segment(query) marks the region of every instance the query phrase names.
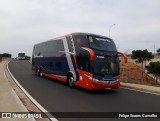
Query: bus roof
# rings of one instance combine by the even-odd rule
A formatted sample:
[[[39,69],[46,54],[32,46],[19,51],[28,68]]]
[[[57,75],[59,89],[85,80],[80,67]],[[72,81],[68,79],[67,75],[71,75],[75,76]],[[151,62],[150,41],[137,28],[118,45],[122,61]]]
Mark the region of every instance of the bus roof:
[[[96,34],[90,33],[76,32],[78,33],[71,33],[71,35],[88,35],[97,36],[105,38],[112,39],[105,36]]]
[[[97,36],[109,39],[111,39],[111,38],[104,36],[96,34],[91,33],[79,32],[74,32],[76,33],[72,33],[61,36],[47,40],[48,41],[45,41],[35,44],[36,45],[50,41],[51,41],[62,38],[67,36],[76,35],[88,35]]]

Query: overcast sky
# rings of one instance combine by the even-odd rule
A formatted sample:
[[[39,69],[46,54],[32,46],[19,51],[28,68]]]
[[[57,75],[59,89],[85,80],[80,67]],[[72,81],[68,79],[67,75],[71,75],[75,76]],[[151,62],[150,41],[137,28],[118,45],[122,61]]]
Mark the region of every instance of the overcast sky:
[[[111,25],[116,24],[116,25],[112,27],[110,32],[110,36],[115,42],[119,51],[125,52],[127,50],[131,51],[137,49],[147,49],[150,51],[154,52],[154,43],[156,49],[160,47],[160,0],[0,0],[0,53],[4,53],[6,52],[11,53],[15,58],[18,52],[25,52],[29,56],[31,56],[34,43],[35,44],[59,36],[74,32],[86,32],[109,36],[109,29]]]

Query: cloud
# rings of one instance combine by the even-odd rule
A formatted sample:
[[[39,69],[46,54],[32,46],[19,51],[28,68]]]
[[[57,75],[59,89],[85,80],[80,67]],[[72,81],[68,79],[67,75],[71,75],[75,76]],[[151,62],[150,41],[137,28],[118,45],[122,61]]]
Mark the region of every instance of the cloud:
[[[159,8],[160,0],[117,0],[68,0],[70,1],[63,0],[4,0],[0,2],[0,31],[1,35],[0,40],[0,53],[6,51],[12,53],[15,57],[18,52],[22,50],[31,56],[32,50],[34,44],[42,41],[69,33],[74,32],[87,32],[105,35],[108,36],[108,30],[112,24],[117,24],[111,30],[111,36],[119,47],[120,51],[124,51],[128,49],[128,48],[133,49],[146,48],[152,51],[152,47],[147,46],[145,42],[152,44],[154,40],[156,45],[160,45],[159,39],[160,39],[159,33],[160,29],[160,13],[159,15],[160,7]]]

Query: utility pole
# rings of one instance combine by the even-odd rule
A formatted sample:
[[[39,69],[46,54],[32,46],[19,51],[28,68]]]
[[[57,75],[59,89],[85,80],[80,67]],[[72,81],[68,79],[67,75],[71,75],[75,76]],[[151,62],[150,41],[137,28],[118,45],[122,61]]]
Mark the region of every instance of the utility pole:
[[[156,55],[155,50],[155,42],[154,45],[154,55]]]
[[[109,38],[110,36],[110,32],[112,27],[116,25],[117,24],[112,24],[109,29]]]

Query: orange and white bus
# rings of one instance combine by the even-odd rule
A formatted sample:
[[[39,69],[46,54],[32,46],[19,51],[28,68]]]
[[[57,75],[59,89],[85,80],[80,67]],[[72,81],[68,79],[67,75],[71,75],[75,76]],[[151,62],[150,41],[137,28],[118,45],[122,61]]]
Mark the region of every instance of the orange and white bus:
[[[114,42],[112,39],[104,36],[94,34],[86,33],[72,33],[67,35],[53,39],[37,44],[34,45],[33,53],[32,58],[32,71],[36,73],[37,75],[42,77],[43,76],[49,77],[60,81],[66,82],[70,87],[79,86],[89,90],[114,89],[119,88],[120,84],[120,73],[119,54],[123,56],[124,58],[125,64],[127,61],[127,57],[124,53],[118,52]]]

